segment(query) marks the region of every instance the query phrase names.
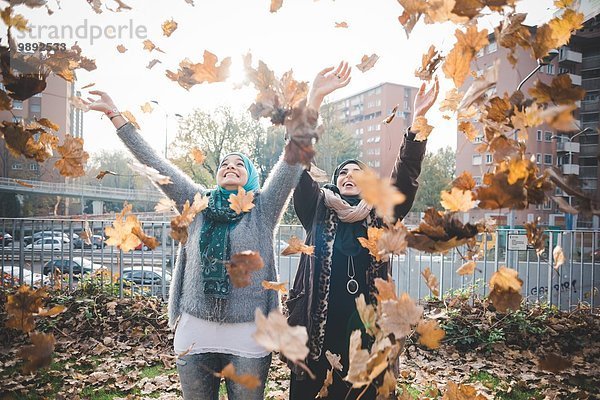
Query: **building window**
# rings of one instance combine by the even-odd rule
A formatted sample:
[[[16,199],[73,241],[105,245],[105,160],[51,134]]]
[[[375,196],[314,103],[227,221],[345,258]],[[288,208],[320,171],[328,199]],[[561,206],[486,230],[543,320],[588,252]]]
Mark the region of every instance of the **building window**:
[[[554,75],[554,66],[553,64],[549,64],[545,66],[542,69],[543,72],[550,75]]]
[[[537,153],[536,156],[536,162],[537,164],[541,164],[542,162],[542,155],[541,153]]]
[[[22,163],[13,163],[12,165],[12,169],[15,170],[22,170],[23,168]]]
[[[481,176],[474,176],[473,179],[474,180],[476,185],[481,185],[482,181],[482,180]]]
[[[485,53],[485,47],[481,48],[476,54],[476,56],[477,58],[482,57]]]
[[[371,167],[380,167],[380,162],[379,160],[375,160],[373,161],[368,161],[367,164]]]
[[[33,163],[29,164],[29,169],[32,171],[38,171],[39,169],[39,165],[36,163]]]
[[[543,204],[543,209],[546,210],[551,210],[552,208],[552,200],[548,199],[546,199]]]
[[[34,113],[38,113],[41,112],[41,105],[39,104],[30,104],[29,107],[29,111]]]
[[[375,90],[375,94],[381,94],[382,89],[381,86],[379,88],[378,86]]]
[[[541,143],[542,139],[542,130],[537,130],[537,134],[536,137],[537,141],[540,141]]]
[[[545,131],[544,134],[544,139],[546,142],[550,142],[552,141],[552,137],[553,133],[548,131]]]
[[[16,110],[22,110],[23,108],[23,102],[18,100],[13,100],[13,109]]]
[[[409,104],[408,100],[404,100],[404,109],[405,111],[409,111],[410,110],[409,105]]]
[[[482,156],[478,154],[472,156],[472,165],[481,165],[482,163]]]
[[[378,143],[380,142],[380,136],[376,136],[373,138],[373,142]]]
[[[544,154],[544,164],[548,165],[552,165],[553,159],[552,161],[553,157],[552,154]]]
[[[381,124],[376,124],[375,127],[375,131],[380,131],[381,129]]]
[[[478,144],[478,143],[482,143],[483,141],[483,135],[479,135],[475,137],[473,143]]]
[[[497,51],[497,42],[495,41],[491,42],[490,42],[488,46],[487,53],[489,54],[494,52]]]
[[[21,123],[19,122],[23,121],[23,117],[19,116],[13,116],[13,122],[16,123]]]
[[[493,158],[492,154],[486,154],[485,157],[486,164],[492,164],[493,160]]]

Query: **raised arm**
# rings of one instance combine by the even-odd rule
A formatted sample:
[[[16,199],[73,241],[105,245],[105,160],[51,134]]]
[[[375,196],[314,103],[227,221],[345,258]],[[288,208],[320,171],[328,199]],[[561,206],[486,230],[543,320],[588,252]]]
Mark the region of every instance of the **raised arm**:
[[[300,177],[300,181],[294,190],[293,199],[294,210],[303,226],[306,230],[310,229],[310,225],[313,221],[317,206],[317,200],[319,196],[320,189],[318,184],[314,181],[308,172],[304,171]]]
[[[397,158],[391,176],[392,182],[406,197],[405,201],[401,204],[396,206],[394,212],[396,218],[402,220],[411,209],[414,201],[419,184],[417,180],[421,170],[422,163],[426,149],[426,141],[415,141],[415,135],[409,128],[405,134],[404,141]],[[436,76],[434,85],[426,92],[426,87],[425,83],[422,84],[415,98],[414,108],[413,125],[416,118],[420,116],[424,116],[436,101],[439,90],[439,82]]]
[[[190,177],[173,164],[156,152],[137,131],[134,126],[130,123],[121,115],[110,96],[107,93],[99,91],[90,91],[90,93],[101,97],[95,100],[91,98],[87,100],[82,100],[90,109],[102,112],[109,118],[117,130],[117,134],[138,161],[150,167],[155,169],[161,174],[170,177],[173,183],[164,185],[156,184],[159,189],[168,197],[175,201],[178,206],[182,207],[186,200],[192,202],[195,194],[199,192],[203,193],[207,190],[202,186],[192,181]]]

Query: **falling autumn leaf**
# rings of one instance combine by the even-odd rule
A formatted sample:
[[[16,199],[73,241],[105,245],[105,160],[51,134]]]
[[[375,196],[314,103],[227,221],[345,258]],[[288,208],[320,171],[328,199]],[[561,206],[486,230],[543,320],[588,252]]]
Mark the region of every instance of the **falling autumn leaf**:
[[[326,376],[323,382],[323,384],[316,397],[319,398],[326,398],[328,395],[329,386],[333,383],[333,371],[334,370],[331,369],[327,370]]]
[[[379,251],[377,243],[379,239],[383,233],[383,229],[375,227],[369,227],[367,231],[367,238],[362,237],[358,237],[358,240],[363,247],[368,249],[371,256],[375,257],[376,261],[381,261],[382,257],[379,253]]]
[[[148,69],[152,69],[157,63],[161,63],[161,61],[157,59],[154,59],[149,62],[149,64],[145,67]]]
[[[130,111],[126,110],[121,112],[121,115],[128,121],[137,129],[141,129],[139,123],[138,125],[137,120],[135,117]]]
[[[341,363],[341,356],[336,354],[331,353],[329,350],[326,350],[326,358],[334,371],[335,370],[341,371],[343,370],[343,366]]]
[[[274,310],[269,313],[268,318],[264,316],[261,310],[257,307],[255,314],[256,332],[252,335],[256,342],[262,346],[268,351],[279,351],[288,359],[293,362],[297,362],[305,359],[308,354],[309,350],[306,344],[309,338],[305,326],[289,326],[286,317],[278,310]]]
[[[120,44],[116,47],[119,53],[124,53],[128,50],[124,45]]]
[[[310,246],[305,244],[301,239],[294,235],[292,235],[288,242],[287,241],[288,246],[282,250],[281,255],[286,256],[295,254],[299,254],[314,255],[314,246]]]
[[[457,274],[461,276],[467,275],[471,275],[475,272],[476,265],[475,261],[471,260],[472,261],[468,261],[456,270]]]
[[[140,224],[138,224],[138,226],[133,227],[131,232],[139,238],[143,244],[151,250],[154,250],[160,244],[156,238],[148,235],[143,231]]]
[[[473,198],[473,193],[469,190],[461,190],[455,187],[453,187],[450,192],[446,191],[441,191],[441,200],[440,202],[444,209],[451,211],[457,211],[466,212],[470,210],[475,207],[477,202]]]
[[[143,49],[148,51],[151,52],[154,50],[158,51],[159,52],[164,53],[164,51],[157,47],[156,46],[151,40],[147,39],[143,41]]]
[[[107,175],[112,175],[116,176],[119,175],[115,172],[108,170],[102,170],[96,175],[96,179],[101,180]]]
[[[521,290],[523,281],[518,276],[518,272],[515,270],[501,266],[492,276],[489,283],[491,290],[488,297],[496,309],[501,312],[505,312],[510,309],[513,310],[518,310],[522,300]]]
[[[347,23],[348,22],[343,21],[341,22],[335,22],[335,28],[347,28],[349,27]]]
[[[52,357],[52,353],[54,352],[55,339],[52,333],[47,334],[43,333],[34,332],[29,335],[32,345],[27,345],[20,348],[18,352],[18,356],[27,361],[23,367],[23,373],[30,373],[50,365]]]
[[[172,19],[164,22],[163,21],[162,28],[164,36],[170,37],[172,33],[176,30],[178,26],[177,22]]]
[[[389,178],[382,179],[378,177],[377,173],[372,169],[366,168],[354,174],[354,179],[357,186],[360,190],[360,196],[370,205],[374,207],[378,215],[382,217],[393,217],[394,213],[394,206],[401,204],[405,201],[405,196],[396,187],[392,185]]]
[[[416,331],[419,335],[419,343],[431,349],[438,349],[440,346],[440,342],[445,336],[445,331],[439,327],[438,321],[434,320],[429,320],[427,321],[421,320],[417,326]]]
[[[229,197],[230,208],[235,211],[238,215],[242,213],[250,212],[254,206],[254,195],[253,191],[246,192],[244,188],[240,186],[236,195],[232,193]]]
[[[91,83],[89,84],[88,84],[82,87],[81,89],[85,89],[95,86],[95,83]]]
[[[226,265],[227,270],[232,283],[235,288],[240,288],[248,286],[251,284],[251,273],[264,267],[264,262],[258,252],[248,250],[232,255],[229,261]]]
[[[141,243],[140,239],[133,231],[134,227],[139,227],[139,222],[136,216],[130,213],[132,212],[133,205],[125,203],[124,207],[120,213],[116,215],[115,221],[113,221],[112,226],[105,227],[105,233],[107,237],[106,244],[111,246],[115,246],[124,252],[127,252],[134,249]]]
[[[33,289],[27,285],[21,285],[15,293],[7,296],[6,307],[6,311],[8,318],[5,324],[6,327],[16,329],[26,333],[31,332],[34,328],[34,315],[43,305],[43,299],[48,296],[45,288]]]
[[[376,309],[374,305],[368,304],[366,303],[364,295],[361,293],[355,300],[356,305],[356,309],[365,329],[366,333],[372,336],[372,337],[376,337],[379,331],[378,327],[376,323],[377,315]]]
[[[181,214],[171,219],[171,229],[170,234],[172,238],[179,241],[183,244],[187,243],[188,235],[188,227],[198,213],[205,209],[208,205],[208,197],[197,193],[194,197],[191,207],[188,199],[183,206]]]
[[[260,386],[261,382],[257,376],[250,374],[245,374],[237,375],[233,363],[228,363],[223,369],[220,373],[215,373],[216,377],[228,379],[239,384],[248,389],[253,390]]]
[[[196,147],[195,147],[191,150],[190,154],[195,164],[203,164],[206,159],[206,155],[205,154],[200,148]]]
[[[167,69],[166,76],[170,79],[175,81],[186,90],[197,84],[223,82],[228,78],[231,61],[230,57],[225,58],[217,65],[218,59],[216,55],[206,50],[205,49],[202,63],[193,63],[187,58],[180,62],[178,72],[173,72]]]
[[[409,335],[412,331],[412,327],[418,324],[422,317],[423,313],[423,308],[414,302],[407,293],[403,293],[398,300],[389,300],[381,302],[381,316],[378,322],[385,335],[394,334],[395,339],[399,340]]]
[[[261,284],[264,289],[270,290],[274,290],[282,293],[283,294],[287,294],[288,292],[287,286],[288,282],[280,282],[262,281]]]
[[[427,119],[423,116],[417,116],[414,121],[413,125],[411,127],[411,131],[416,132],[415,139],[417,141],[423,141],[427,139],[434,127],[428,125]]]
[[[136,173],[142,176],[145,176],[152,181],[160,185],[165,185],[173,183],[170,177],[160,174],[157,170],[153,168],[135,161],[129,161],[128,164],[129,168]]]
[[[89,111],[89,107],[85,104],[83,103],[81,98],[76,96],[73,96],[69,98],[69,101],[72,106],[85,112]]]
[[[362,348],[361,330],[356,330],[351,333],[349,349],[349,366],[347,375],[344,379],[352,383],[352,387],[359,388],[368,385],[388,367],[388,356],[392,349],[390,341],[387,337],[379,343],[381,346],[372,346],[371,353],[367,350]]]
[[[271,0],[270,8],[270,12],[273,13],[277,12],[282,6],[283,4],[283,0]]]
[[[441,102],[439,110],[442,112],[447,111],[453,111],[451,112],[457,111],[458,105],[462,99],[463,93],[459,92],[456,88],[453,88],[446,93],[445,99]]]
[[[377,241],[377,246],[378,254],[381,255],[383,260],[385,261],[389,260],[389,256],[393,254],[399,255],[404,254],[408,245],[407,237],[408,231],[405,225],[400,221],[396,221],[395,225],[389,225],[385,227],[383,232]]]
[[[55,162],[55,166],[59,171],[61,175],[69,177],[79,177],[85,175],[84,166],[87,162],[89,155],[86,151],[83,150],[83,138],[74,138],[70,135],[65,135],[65,140],[62,145],[58,146],[57,149],[62,158]]]
[[[365,55],[361,58],[361,62],[355,66],[363,73],[369,70],[374,67],[375,63],[379,60],[379,56],[374,53],[371,56]]]
[[[436,276],[432,273],[428,266],[421,273],[424,279],[426,284],[431,291],[434,297],[439,297],[439,283]]]
[[[427,53],[423,54],[421,67],[415,70],[415,76],[421,80],[430,81],[439,65],[443,60],[443,58],[435,48],[435,46],[431,45]]]
[[[32,188],[35,186],[31,184],[17,179],[13,179],[15,180],[13,181],[21,186],[25,187]]]
[[[383,123],[388,124],[389,124],[392,122],[396,115],[396,113],[399,107],[399,104],[396,104],[390,113],[383,121]]]
[[[565,263],[565,256],[562,248],[560,245],[556,245],[553,251],[554,269],[557,270]]]
[[[152,113],[154,109],[153,109],[152,105],[148,102],[147,102],[140,106],[142,112],[147,113]]]
[[[154,209],[156,213],[171,212],[172,212],[176,210],[176,205],[175,201],[171,199],[163,198],[156,205]]]
[[[375,278],[374,284],[378,292],[379,293],[375,295],[379,303],[388,300],[397,300],[397,297],[395,289],[395,285],[390,275],[389,274],[387,280],[380,278]]]

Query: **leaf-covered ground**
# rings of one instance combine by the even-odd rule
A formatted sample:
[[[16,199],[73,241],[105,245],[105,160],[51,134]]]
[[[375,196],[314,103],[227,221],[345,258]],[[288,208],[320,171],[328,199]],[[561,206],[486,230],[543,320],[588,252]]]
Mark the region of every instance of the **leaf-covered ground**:
[[[498,314],[489,310],[485,302],[472,302],[454,296],[449,301],[429,303],[430,311],[439,319],[447,334],[442,347],[438,351],[425,350],[409,340],[402,359],[398,388],[405,393],[405,398],[442,398],[447,382],[470,383],[488,398],[515,399],[590,399],[600,397],[600,374],[597,363],[600,358],[600,318],[583,309],[568,313],[560,313],[542,306],[508,314]],[[54,317],[36,319],[36,330],[55,333],[56,343],[52,365],[33,374],[22,374],[23,363],[17,355],[19,347],[29,344],[29,339],[21,332],[3,327],[7,317],[5,309],[7,290],[0,288],[0,399],[143,399],[148,398],[181,399],[172,349],[172,335],[167,326],[164,304],[153,298],[116,299],[92,287],[86,293],[80,292],[73,296],[57,293],[50,295],[48,305],[63,304],[68,310]],[[267,386],[267,399],[287,399],[288,370],[275,356]],[[548,360],[546,368],[554,369],[567,368],[559,372],[543,371],[540,366],[544,359]]]

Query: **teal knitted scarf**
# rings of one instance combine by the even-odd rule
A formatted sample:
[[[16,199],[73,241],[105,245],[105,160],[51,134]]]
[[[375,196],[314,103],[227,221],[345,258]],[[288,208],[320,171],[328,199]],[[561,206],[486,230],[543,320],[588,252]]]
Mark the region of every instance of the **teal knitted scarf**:
[[[202,267],[203,286],[205,295],[216,298],[227,299],[231,291],[231,283],[224,263],[231,257],[231,250],[229,232],[240,221],[244,213],[237,214],[230,207],[229,198],[230,194],[237,194],[237,190],[233,191],[227,190],[220,186],[210,192],[208,207],[204,211],[204,220],[201,228],[199,244]],[[223,157],[233,154],[238,155],[243,159],[248,175],[248,180],[244,187],[245,191],[256,191],[259,187],[258,173],[250,160],[244,155],[240,153],[232,153]]]

